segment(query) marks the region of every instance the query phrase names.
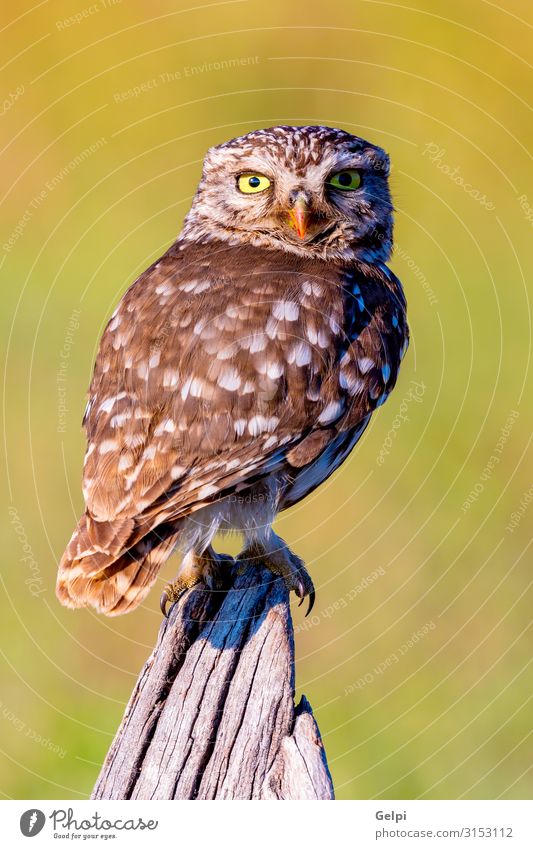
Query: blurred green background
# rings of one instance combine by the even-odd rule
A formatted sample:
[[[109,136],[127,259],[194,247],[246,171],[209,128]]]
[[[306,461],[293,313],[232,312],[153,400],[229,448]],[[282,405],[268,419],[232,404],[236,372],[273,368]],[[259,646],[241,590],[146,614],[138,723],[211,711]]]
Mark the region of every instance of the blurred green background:
[[[84,440],[80,425],[98,337],[125,287],[174,240],[195,191],[206,147],[252,129],[282,123],[322,123],[345,128],[385,147],[392,154],[397,250],[391,264],[407,289],[412,342],[397,388],[347,463],[325,486],[278,521],[278,530],[309,564],[319,594],[313,617],[295,610],[298,691],[309,697],[322,731],[338,798],[526,798],[532,796],[530,645],[532,480],[529,280],[531,276],[533,209],[530,155],[532,81],[527,53],[532,8],[526,0],[447,2],[356,0],[288,4],[281,0],[202,3],[128,0],[66,0],[2,7],[1,213],[2,341],[5,356],[2,584],[1,793],[8,798],[87,798],[142,664],[154,643],[160,621],[157,586],[141,609],[119,620],[61,608],[54,597],[55,567],[82,508],[80,477]]]

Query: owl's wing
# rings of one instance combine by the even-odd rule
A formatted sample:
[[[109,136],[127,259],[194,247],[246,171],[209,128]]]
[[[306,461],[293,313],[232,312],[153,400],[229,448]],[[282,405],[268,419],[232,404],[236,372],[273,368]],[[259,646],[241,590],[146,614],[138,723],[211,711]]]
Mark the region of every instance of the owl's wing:
[[[95,366],[84,423],[89,440],[84,465],[83,490],[87,508],[89,540],[96,550],[117,551],[161,521],[186,515],[216,497],[273,470],[316,424],[320,381],[303,348],[299,353],[289,341],[294,331],[290,310],[286,316],[281,306],[277,312],[262,276],[257,294],[253,293],[253,272],[243,276],[242,289],[229,301],[222,257],[189,264],[171,252],[143,274],[124,296],[103,334]],[[88,552],[85,538],[79,556]],[[318,355],[323,368],[323,350]],[[315,395],[308,392],[316,384]]]

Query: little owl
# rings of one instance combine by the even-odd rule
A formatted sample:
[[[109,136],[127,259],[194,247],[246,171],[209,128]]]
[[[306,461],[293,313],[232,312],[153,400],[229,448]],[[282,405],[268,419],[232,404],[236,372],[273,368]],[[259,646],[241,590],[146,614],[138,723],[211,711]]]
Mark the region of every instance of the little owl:
[[[83,481],[85,509],[60,564],[57,585],[58,599],[69,607],[91,606],[111,616],[131,611],[144,599],[166,559],[176,547],[184,555],[177,577],[162,593],[161,610],[199,580],[211,588],[220,588],[227,564],[211,545],[216,532],[238,530],[244,537],[241,563],[263,563],[312,608],[314,585],[303,563],[271,528],[277,513],[299,502],[330,476],[348,456],[368,424],[373,411],[385,401],[394,386],[408,342],[405,301],[401,283],[386,266],[392,247],[393,209],[388,185],[389,159],[383,149],[345,131],[321,126],[281,126],[252,132],[208,150],[202,177],[179,238],[126,292],[107,325],[100,344],[83,422],[88,438]]]

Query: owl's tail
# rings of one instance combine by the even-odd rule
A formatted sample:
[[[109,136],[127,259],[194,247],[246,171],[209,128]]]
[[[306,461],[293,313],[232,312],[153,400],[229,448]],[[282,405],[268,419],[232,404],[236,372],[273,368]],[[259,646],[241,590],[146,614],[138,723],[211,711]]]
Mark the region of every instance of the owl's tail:
[[[113,616],[129,612],[139,605],[147,595],[162,565],[170,555],[177,542],[178,532],[162,535],[153,530],[140,538],[135,533],[133,519],[126,519],[121,522],[94,522],[88,514],[83,514],[59,565],[56,589],[57,597],[63,605],[73,608],[92,606],[100,613]]]

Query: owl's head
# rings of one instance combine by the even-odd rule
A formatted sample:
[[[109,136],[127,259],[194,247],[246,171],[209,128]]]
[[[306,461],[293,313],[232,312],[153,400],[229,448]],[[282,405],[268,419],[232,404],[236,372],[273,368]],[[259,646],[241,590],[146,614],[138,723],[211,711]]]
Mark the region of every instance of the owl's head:
[[[242,243],[287,250],[301,255],[343,260],[355,258],[369,263],[389,258],[392,243],[393,211],[388,182],[389,158],[382,149],[343,130],[320,126],[289,127],[289,125],[254,131],[210,149],[205,157],[202,178],[183,229],[184,238],[204,241],[216,239],[237,244]]]

